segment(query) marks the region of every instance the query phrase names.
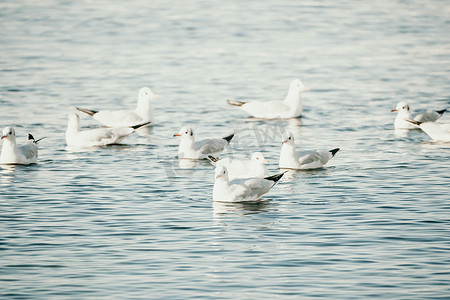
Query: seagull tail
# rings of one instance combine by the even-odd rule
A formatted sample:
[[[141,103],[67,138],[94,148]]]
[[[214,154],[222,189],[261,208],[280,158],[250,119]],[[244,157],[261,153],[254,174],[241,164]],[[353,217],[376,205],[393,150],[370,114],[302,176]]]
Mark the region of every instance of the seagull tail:
[[[287,171],[284,171],[284,172],[274,175],[267,177],[266,177],[263,179],[274,181],[276,183],[280,180]]]
[[[332,156],[333,157],[334,157],[336,153],[340,150],[340,148],[336,148],[328,151],[331,152]]]
[[[419,126],[424,122],[421,122],[409,119],[405,119],[406,121],[414,125]]]
[[[98,111],[90,110],[82,108],[76,107],[74,107],[78,110],[87,114],[91,116],[91,117],[95,115]]]
[[[443,115],[446,111],[448,109],[442,109],[444,110],[436,111],[439,115]]]
[[[36,144],[40,141],[44,139],[46,137],[39,138],[41,139],[35,140],[35,139],[32,134],[28,134],[28,140],[34,142],[32,143],[36,143]]]
[[[132,128],[135,130],[136,130],[142,127],[151,124],[149,123],[153,123],[151,121],[149,122],[147,122],[140,124],[132,126],[129,127]]]
[[[227,103],[231,105],[239,107],[247,103],[248,102],[233,100],[227,100]]]
[[[215,156],[208,155],[207,158],[214,166],[215,164],[219,159],[218,157],[213,157]]]
[[[222,138],[225,139],[229,144],[234,136],[234,134],[232,134],[230,135]]]

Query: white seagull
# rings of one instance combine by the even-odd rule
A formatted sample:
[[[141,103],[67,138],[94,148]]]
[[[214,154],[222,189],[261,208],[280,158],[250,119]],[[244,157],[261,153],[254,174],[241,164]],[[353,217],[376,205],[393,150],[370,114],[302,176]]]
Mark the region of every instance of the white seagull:
[[[407,119],[416,121],[421,122],[433,122],[439,119],[444,113],[447,110],[445,109],[438,111],[428,110],[415,116],[413,119],[412,114],[409,106],[407,102],[402,101],[397,104],[396,108],[390,112],[396,112],[398,113],[394,122],[395,129],[410,129],[417,128],[407,121]]]
[[[16,140],[15,130],[11,127],[8,126],[3,129],[3,134],[1,138],[4,142],[3,143],[2,150],[0,156],[0,164],[20,164],[25,165],[32,164],[37,162],[38,154],[38,147],[37,142],[31,134],[28,135],[28,141],[24,144],[20,146],[17,145]]]
[[[181,159],[205,159],[210,155],[214,157],[218,156],[225,148],[230,142],[234,135],[234,134],[221,138],[217,139],[206,139],[199,141],[195,142],[195,137],[194,133],[192,129],[188,127],[182,127],[178,133],[172,136],[180,136],[181,138],[178,151],[178,157]]]
[[[268,171],[265,165],[268,161],[264,157],[261,152],[256,152],[252,154],[252,155],[250,160],[246,160],[234,159],[227,157],[228,158],[219,159],[212,156],[208,156],[208,158],[214,166],[218,167],[223,166],[227,167],[229,179],[232,180],[239,178],[250,178],[254,177],[263,178],[268,176]]]
[[[147,87],[143,87],[139,90],[138,97],[138,102],[135,110],[103,110],[97,111],[76,107],[76,109],[89,115],[106,126],[111,127],[135,126],[140,124],[153,122],[153,117],[151,105],[151,99],[157,98],[159,96],[155,94]]]
[[[280,155],[279,163],[279,167],[283,169],[294,169],[305,170],[322,168],[339,150],[339,148],[334,149],[330,150],[305,151],[297,152],[295,149],[294,137],[292,133],[289,133],[286,139],[282,141],[282,147]]]
[[[228,172],[226,166],[220,166],[215,169],[215,181],[213,189],[213,201],[230,202],[236,202],[253,201],[258,200],[265,194],[280,180],[284,173],[282,173],[272,176],[264,178],[247,178],[237,179],[230,181],[228,177]]]
[[[427,135],[435,141],[440,141],[449,142],[450,140],[450,123],[427,122],[420,122],[413,120],[407,119],[407,121],[423,130]]]
[[[243,110],[255,118],[272,119],[284,119],[300,117],[302,114],[302,100],[301,95],[303,91],[310,90],[304,86],[300,79],[294,79],[290,85],[288,93],[284,101],[251,101],[247,102],[243,101],[226,100],[231,105],[236,106]]]
[[[80,119],[77,113],[70,113],[68,117],[68,124],[66,132],[66,140],[67,146],[72,147],[88,147],[103,146],[120,143],[122,140],[137,129],[141,127],[149,124],[150,123],[145,123],[134,126],[126,127],[127,126],[109,128],[105,127],[81,131],[80,126]]]

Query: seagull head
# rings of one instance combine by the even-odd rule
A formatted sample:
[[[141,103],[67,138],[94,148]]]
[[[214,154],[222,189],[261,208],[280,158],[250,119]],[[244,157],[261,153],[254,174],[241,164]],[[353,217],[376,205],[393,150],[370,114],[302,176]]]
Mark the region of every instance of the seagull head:
[[[68,114],[68,128],[71,128],[80,130],[80,118],[78,114],[73,112],[72,112]]]
[[[159,96],[153,93],[149,87],[141,87],[138,94],[138,99],[141,100],[148,100],[150,99],[159,97]]]
[[[391,111],[392,112],[398,112],[398,114],[407,115],[408,115],[412,112],[410,112],[410,108],[407,102],[403,101],[397,104],[396,108]]]
[[[182,127],[179,132],[173,135],[174,137],[177,136],[181,136],[183,138],[187,138],[192,139],[194,138],[194,134],[193,130],[189,127]]]
[[[292,132],[288,132],[287,135],[282,142],[283,146],[285,144],[294,145],[294,136]]]
[[[3,130],[1,139],[14,139],[15,137],[15,132],[14,128],[13,128],[9,126],[7,128],[6,126]]]
[[[291,90],[295,91],[299,93],[304,91],[308,91],[310,89],[304,85],[300,79],[293,79],[290,85],[290,90]]]
[[[228,172],[226,167],[224,166],[217,166],[215,170],[215,179],[217,180],[219,179],[228,181]]]
[[[265,158],[261,152],[256,152],[254,153],[253,153],[251,157],[251,161],[254,162],[261,164],[268,163],[268,160],[266,159]]]

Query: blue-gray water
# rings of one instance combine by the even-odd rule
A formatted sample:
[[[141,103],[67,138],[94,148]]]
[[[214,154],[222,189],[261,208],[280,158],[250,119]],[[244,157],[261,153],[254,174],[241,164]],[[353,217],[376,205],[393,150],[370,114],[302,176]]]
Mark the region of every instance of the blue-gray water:
[[[417,130],[404,137],[394,134],[392,110],[399,101],[408,101],[413,110],[450,108],[450,11],[447,1],[126,1],[0,1],[0,126],[15,126],[19,141],[24,142],[27,132],[41,138],[39,164],[23,167],[0,167],[0,298],[65,299],[134,298],[197,299],[320,298],[327,299],[448,299],[450,295],[450,233],[449,144],[431,143],[425,134]],[[278,172],[277,163],[282,131],[287,127],[294,132],[298,149],[342,149],[324,170],[288,174],[259,204],[212,204],[213,168],[207,162],[180,167],[176,158],[178,139],[171,137],[184,125],[192,126],[200,138],[238,133],[226,154],[244,157],[259,149],[268,158],[270,174]],[[64,137],[67,115],[75,105],[92,109],[134,107],[139,87],[148,86],[161,97],[154,101],[155,124],[148,135],[133,135],[124,140],[124,145],[74,152],[66,150]],[[224,100],[267,100],[284,98],[291,80],[298,77],[312,90],[303,94],[304,118],[287,121],[254,121]],[[83,127],[98,127],[96,122],[83,115]],[[449,114],[441,119],[449,122]]]

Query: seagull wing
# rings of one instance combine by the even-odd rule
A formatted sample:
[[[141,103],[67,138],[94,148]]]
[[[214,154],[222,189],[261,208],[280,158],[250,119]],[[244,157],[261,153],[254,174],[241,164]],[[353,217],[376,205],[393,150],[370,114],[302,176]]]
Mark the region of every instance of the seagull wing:
[[[19,149],[20,151],[27,160],[31,160],[37,158],[38,154],[38,147],[35,143],[31,142],[26,142],[25,144],[19,147]]]
[[[226,146],[228,144],[226,140],[222,139],[207,139],[205,140],[199,141],[195,143],[195,148],[201,153],[205,155],[213,153],[217,153],[222,151]]]

